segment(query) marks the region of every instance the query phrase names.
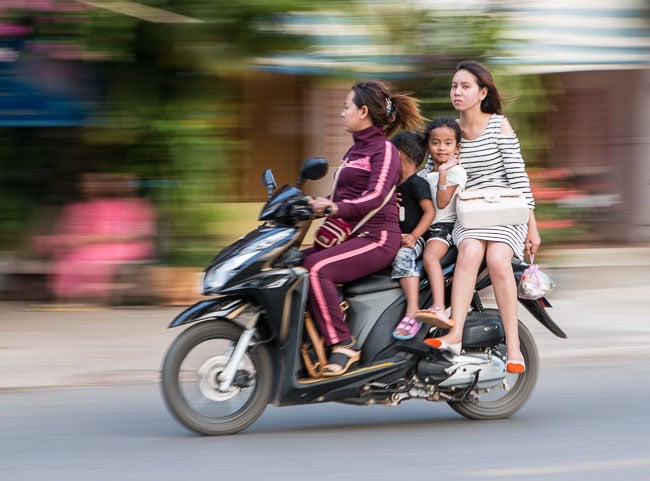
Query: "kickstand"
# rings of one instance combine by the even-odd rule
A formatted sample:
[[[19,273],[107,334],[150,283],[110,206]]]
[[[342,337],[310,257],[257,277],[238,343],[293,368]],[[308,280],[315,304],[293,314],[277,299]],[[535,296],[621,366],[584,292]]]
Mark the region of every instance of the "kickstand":
[[[475,387],[477,386],[479,378],[480,370],[474,373],[474,378],[471,384],[460,392],[457,396],[454,396],[454,401],[456,401],[463,402]]]

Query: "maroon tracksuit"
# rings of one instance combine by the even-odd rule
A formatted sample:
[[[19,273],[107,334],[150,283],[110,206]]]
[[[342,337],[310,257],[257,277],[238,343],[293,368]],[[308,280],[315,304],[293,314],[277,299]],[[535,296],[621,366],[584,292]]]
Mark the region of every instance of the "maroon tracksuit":
[[[309,308],[327,345],[349,340],[351,336],[340,307],[336,284],[348,282],[380,270],[391,264],[400,246],[401,233],[398,221],[398,209],[394,194],[387,204],[368,220],[351,239],[337,246],[322,250],[308,249],[303,264],[309,271],[310,284],[309,295]],[[398,183],[400,172],[400,160],[398,151],[385,137],[380,127],[373,126],[353,134],[354,143],[344,157],[333,200],[338,208],[338,216],[349,222],[352,227],[369,212],[381,205],[391,188]]]

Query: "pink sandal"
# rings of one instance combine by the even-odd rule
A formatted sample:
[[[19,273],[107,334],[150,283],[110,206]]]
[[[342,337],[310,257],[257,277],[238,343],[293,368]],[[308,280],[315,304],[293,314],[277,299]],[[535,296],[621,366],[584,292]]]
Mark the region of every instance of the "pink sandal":
[[[428,308],[429,309],[417,311],[414,318],[419,322],[435,327],[445,329],[451,328],[454,323],[445,313],[445,309],[438,306],[432,306]]]
[[[395,339],[402,340],[407,340],[411,339],[416,335],[420,328],[422,324],[414,319],[409,317],[405,316],[400,322],[394,331],[392,335]]]

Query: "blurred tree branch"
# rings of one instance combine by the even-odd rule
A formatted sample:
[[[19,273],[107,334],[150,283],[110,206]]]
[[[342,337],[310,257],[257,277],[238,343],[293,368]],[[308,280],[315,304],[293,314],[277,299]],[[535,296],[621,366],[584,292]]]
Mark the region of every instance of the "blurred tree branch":
[[[17,215],[5,214],[0,222],[15,234],[28,214],[44,202],[34,192],[51,188],[52,178],[47,169],[54,168],[57,176],[64,173],[71,189],[70,179],[84,169],[128,171],[141,177],[146,194],[154,200],[164,220],[167,237],[165,262],[202,264],[211,249],[219,214],[216,203],[230,199],[230,160],[245,148],[236,133],[242,127],[240,78],[256,68],[252,60],[273,54],[298,53],[307,56],[322,40],[315,32],[287,30],[288,20],[298,12],[321,12],[324,18],[341,19],[341,32],[362,26],[375,49],[409,68],[396,74],[387,63],[385,75],[422,99],[424,111],[430,117],[454,114],[449,101],[449,82],[456,63],[468,57],[486,61],[503,54],[497,49],[504,25],[502,12],[489,9],[461,14],[459,10],[431,11],[419,8],[420,2],[315,0],[308,2],[300,0],[152,0],[128,2],[53,0],[48,11],[29,7],[0,11],[4,21],[23,23],[31,28],[30,45],[45,45],[58,62],[79,63],[99,73],[104,81],[94,119],[70,132],[73,138],[82,140],[75,162],[65,158],[72,152],[54,152],[64,146],[61,142],[44,143],[22,152],[10,145],[15,131],[3,131],[3,147],[9,157],[18,155],[24,160],[20,164],[1,163],[5,179],[22,179],[5,192],[4,199],[10,199]],[[530,126],[545,101],[543,84],[527,79],[511,84],[522,93],[514,107],[525,149],[542,148],[544,136]],[[327,75],[334,77],[358,77],[360,72],[350,68],[350,62],[335,62]],[[42,139],[42,132],[22,133],[22,138]],[[39,174],[27,181],[16,169]],[[6,242],[16,242],[15,235],[7,235]],[[46,164],[53,157],[61,157],[60,162]],[[383,77],[379,63],[375,76]],[[64,199],[46,197],[46,202]],[[345,43],[340,57],[345,60]]]

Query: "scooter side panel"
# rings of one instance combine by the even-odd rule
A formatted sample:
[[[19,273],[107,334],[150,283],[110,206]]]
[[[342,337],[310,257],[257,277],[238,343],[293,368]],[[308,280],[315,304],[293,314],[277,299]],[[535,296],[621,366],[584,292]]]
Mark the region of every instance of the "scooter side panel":
[[[392,306],[391,312],[394,317],[395,323],[391,327],[391,331],[400,319],[400,315],[404,308],[403,301],[403,291],[398,288],[384,291],[363,294],[348,298],[349,308],[346,313],[346,321],[354,337],[356,337],[358,346],[363,346],[370,333],[385,312]],[[402,302],[397,302],[401,298]]]

